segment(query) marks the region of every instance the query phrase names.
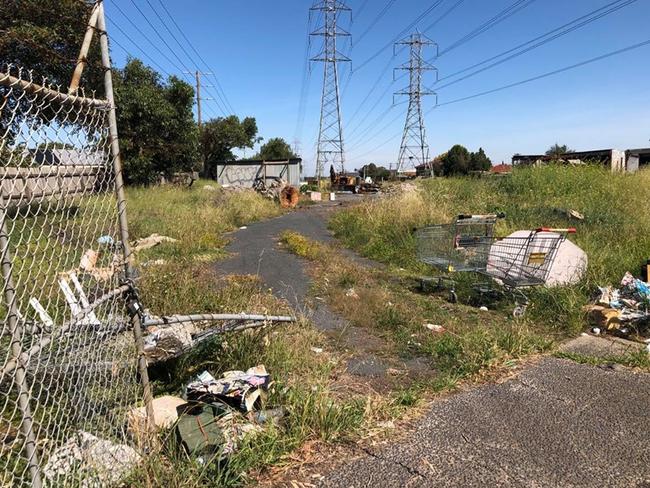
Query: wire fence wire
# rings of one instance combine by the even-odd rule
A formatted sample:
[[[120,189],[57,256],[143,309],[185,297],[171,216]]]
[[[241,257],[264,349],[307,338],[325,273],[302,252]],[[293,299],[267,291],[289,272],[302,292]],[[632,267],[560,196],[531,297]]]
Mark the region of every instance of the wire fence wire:
[[[125,279],[109,133],[109,104],[90,95],[71,96],[13,65],[0,67],[0,190],[2,218],[0,236],[4,300],[0,308],[0,354],[3,362],[0,374],[0,486],[102,486],[118,480],[127,461],[138,456],[128,424],[127,412],[143,400],[137,372],[137,349],[125,301],[128,288]]]

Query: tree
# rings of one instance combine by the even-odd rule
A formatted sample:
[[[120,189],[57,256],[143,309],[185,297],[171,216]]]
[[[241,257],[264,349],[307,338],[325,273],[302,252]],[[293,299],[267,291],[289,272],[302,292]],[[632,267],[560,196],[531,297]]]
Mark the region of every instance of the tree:
[[[33,70],[36,82],[41,77],[47,77],[49,84],[67,87],[72,76],[92,7],[89,3],[76,0],[2,0],[0,10],[0,58],[3,63],[10,63],[28,70]],[[100,62],[98,38],[96,34],[88,55],[88,63],[84,71],[81,85],[89,89],[96,89],[99,95],[103,95],[103,73]]]
[[[566,145],[559,145],[557,142],[546,151],[546,155],[551,157],[555,159],[559,159],[562,155],[575,152]]]
[[[443,173],[445,176],[469,174],[468,173],[470,169],[471,156],[468,150],[463,145],[454,145],[444,156],[442,162]]]
[[[236,148],[242,149],[247,148],[253,148],[258,130],[255,118],[250,117],[240,120],[235,114],[227,117],[213,119],[205,123],[202,128],[200,136],[201,150],[203,154],[205,174],[211,177],[216,177],[216,164],[219,162],[237,159],[232,151]]]
[[[116,70],[114,78],[118,125],[120,138],[120,147],[123,159],[125,182],[132,184],[148,184],[154,182],[160,174],[168,176],[176,172],[192,170],[196,168],[199,155],[198,148],[198,132],[192,111],[194,96],[194,90],[190,85],[172,75],[165,84],[157,72],[136,59],[129,59],[123,70]]]
[[[28,77],[31,70],[34,83],[42,83],[45,77],[50,85],[60,85],[64,91],[70,82],[91,11],[91,7],[87,3],[76,0],[0,0],[0,59],[4,69],[7,63],[13,65],[12,74],[16,74],[19,68],[23,69],[22,77]],[[24,106],[10,110],[0,110],[0,131],[11,144],[21,123],[25,123],[35,126],[56,120],[63,121],[68,114],[56,103],[42,104],[37,111],[30,111],[30,102],[25,98],[14,103]],[[96,89],[96,97],[103,97],[103,73],[100,62],[99,44],[96,40],[92,45],[87,57],[88,63],[81,79],[81,86],[85,87],[88,94]],[[0,87],[0,101],[4,98],[9,89],[5,87]]]
[[[387,179],[391,176],[389,170],[382,166],[377,166],[373,163],[368,164],[364,166],[358,170],[359,175],[363,177],[367,176],[371,177],[374,181],[379,181]]]
[[[487,156],[482,148],[479,148],[479,151],[471,153],[470,160],[470,166],[469,164],[470,171],[488,171],[492,165],[491,160]]]
[[[269,160],[276,160],[293,159],[298,157],[291,149],[290,145],[282,138],[271,138],[260,148],[260,152],[256,155],[254,159]]]

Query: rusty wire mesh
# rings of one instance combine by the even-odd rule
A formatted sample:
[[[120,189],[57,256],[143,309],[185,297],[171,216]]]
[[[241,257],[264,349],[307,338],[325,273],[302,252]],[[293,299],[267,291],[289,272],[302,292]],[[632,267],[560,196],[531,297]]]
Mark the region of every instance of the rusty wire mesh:
[[[115,190],[115,177],[109,139],[109,108],[107,102],[82,95],[70,97],[44,80],[35,80],[32,73],[10,66],[0,66],[0,183],[2,222],[0,233],[4,299],[0,311],[0,350],[2,369],[0,380],[0,486],[29,486],[39,476],[45,486],[96,486],[116,477],[122,459],[116,459],[114,473],[101,472],[102,463],[82,462],[83,445],[98,439],[95,449],[116,457],[131,455],[126,413],[141,397],[137,376],[136,349],[125,304],[123,267]]]

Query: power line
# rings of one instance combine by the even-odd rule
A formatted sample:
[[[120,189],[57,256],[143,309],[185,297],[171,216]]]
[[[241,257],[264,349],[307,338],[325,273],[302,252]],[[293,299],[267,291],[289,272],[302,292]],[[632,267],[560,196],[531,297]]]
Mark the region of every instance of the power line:
[[[158,12],[153,6],[149,0],[145,0],[158,19],[165,29],[173,39],[180,48],[183,53],[191,62],[194,66],[198,68],[198,64],[195,59],[194,59],[180,42],[176,36],[171,30],[167,24]],[[228,110],[228,105],[222,97],[218,90],[216,95],[219,99],[222,105]],[[203,85],[208,92],[209,85]],[[198,96],[197,100],[201,99]]]
[[[151,45],[153,49],[161,55],[174,69],[180,73],[186,71],[175,62],[155,43],[144,33],[140,27],[136,25],[130,17],[121,9],[117,3],[113,3],[112,6],[114,6],[120,13],[140,35],[143,38]],[[151,60],[155,64],[160,67],[153,59],[150,55],[145,52],[135,40],[130,36],[112,19],[111,22],[122,34],[126,38],[144,54],[144,56]],[[220,105],[215,101],[217,100],[209,99],[218,107],[219,111],[225,115],[226,113]],[[161,70],[169,76],[172,76],[164,70]]]
[[[388,0],[382,9],[363,32],[356,40],[357,46],[361,41],[372,29],[390,9],[394,5],[397,0]]]
[[[176,21],[173,15],[172,15],[164,4],[162,0],[157,0],[178,31],[194,53],[195,53],[198,58],[204,65],[212,74],[211,75],[214,79],[217,86],[217,90],[222,93],[224,102],[227,107],[233,114],[236,113],[226,95],[214,71],[205,60],[194,46]]]
[[[439,107],[462,102],[481,97],[516,87],[546,78],[606,59],[650,45],[650,39],[607,53],[576,63],[519,81],[488,90],[448,101],[440,103],[426,111],[426,115],[430,114],[431,112]],[[371,140],[377,137],[391,124],[395,122],[398,118],[395,118],[375,134]],[[387,144],[389,140],[395,139],[401,135],[400,131],[379,146],[375,146],[371,152],[380,147]],[[353,158],[357,160],[360,156]]]
[[[453,43],[448,47],[440,51],[439,56],[442,56],[466,43],[495,26],[502,22],[516,13],[532,4],[535,0],[518,0],[501,11],[493,17],[467,34]]]
[[[574,64],[545,73],[513,83],[489,90],[438,104],[438,107],[452,104],[480,97],[505,90],[545,78],[571,70],[605,59],[631,51],[645,46],[650,45],[650,39],[645,41],[629,46]],[[428,113],[434,109],[430,109]]]
[[[360,111],[362,107],[368,100],[378,87],[383,77],[392,65],[392,60],[391,58],[387,64],[381,72],[371,89],[366,95],[362,103],[358,106],[353,115],[348,121],[352,121]],[[464,2],[466,0],[458,0],[426,28],[423,32],[427,32],[443,20]],[[377,106],[393,84],[398,80],[404,77],[406,75],[402,75],[394,79],[384,93],[380,95],[379,99],[375,102],[370,110],[366,112],[369,115]],[[366,115],[356,127],[357,128],[364,123],[367,117]],[[400,53],[405,48],[403,47],[394,52],[394,56]],[[347,83],[343,90],[347,89]]]
[[[444,77],[440,80],[448,79],[511,53],[514,53],[489,65],[449,82],[437,88],[440,89],[450,86],[524,54],[574,31],[634,3],[639,0],[617,0],[606,5],[587,14],[577,18],[561,26],[533,39],[492,57]],[[513,52],[523,47],[527,48],[517,52]],[[547,37],[552,34],[556,34],[551,37]]]
[[[393,46],[394,42],[398,41],[400,38],[414,28],[418,23],[432,12],[435,8],[441,4],[445,0],[437,0],[430,6],[426,9],[413,21],[405,28],[401,31],[395,36],[385,45],[364,61],[353,71],[357,71],[359,70],[371,62],[387,49]]]
[[[152,23],[149,18],[137,4],[134,0],[130,0],[131,3],[136,9],[144,19],[151,29],[155,32],[156,36],[160,39],[172,55],[175,57],[182,67],[179,71],[184,73],[186,72],[191,73],[192,71],[185,63],[173,48],[169,44]],[[226,110],[221,106],[215,98],[214,100],[215,104],[224,115],[228,115]]]

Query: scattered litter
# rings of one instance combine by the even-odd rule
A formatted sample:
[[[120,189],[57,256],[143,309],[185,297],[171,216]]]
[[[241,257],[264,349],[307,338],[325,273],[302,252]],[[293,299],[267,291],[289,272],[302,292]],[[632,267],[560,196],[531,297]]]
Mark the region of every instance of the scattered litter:
[[[139,239],[134,242],[132,246],[132,252],[138,252],[144,250],[149,249],[158,245],[164,242],[174,243],[179,241],[178,240],[170,237],[161,235],[154,233],[147,237]]]
[[[157,260],[152,260],[142,263],[143,268],[144,267],[153,266],[161,266],[166,264],[168,262],[164,259],[155,259]]]
[[[215,401],[224,403],[243,412],[249,412],[260,399],[263,392],[267,391],[270,381],[270,377],[263,364],[249,369],[245,372],[241,371],[230,371],[223,374],[222,378],[216,379],[209,377],[206,382],[200,379],[187,385],[187,394],[188,400],[210,403]]]
[[[193,346],[194,341],[192,336],[198,331],[193,323],[187,323],[185,324],[176,324],[172,326],[163,328],[151,327],[148,334],[144,340],[144,354],[149,362],[156,362],[163,361],[171,357],[175,357]]]
[[[54,321],[44,308],[36,298],[32,297],[29,301],[29,303],[34,309],[37,313],[42,323],[47,327],[51,329],[54,325]]]
[[[115,241],[113,237],[109,235],[103,235],[97,239],[98,244],[102,246],[105,246],[112,247],[115,245]]]
[[[557,213],[563,215],[568,218],[582,221],[585,218],[583,214],[573,209],[557,208],[552,209]]]
[[[345,296],[348,297],[356,299],[360,298],[359,297],[359,296],[354,289],[355,288],[351,288],[346,291]]]
[[[162,396],[152,400],[152,407],[154,416],[153,421],[155,429],[163,429],[171,427],[178,419],[177,411],[178,407],[187,403],[184,399],[173,396]],[[146,408],[143,406],[134,408],[127,413],[127,419],[130,430],[136,439],[143,441],[147,438],[147,417]]]
[[[442,333],[446,331],[445,327],[440,325],[427,323],[422,325],[429,330],[436,333]]]
[[[646,337],[650,331],[648,327],[650,323],[650,284],[634,277],[631,273],[627,272],[622,279],[618,289],[608,286],[599,288],[599,295],[595,304],[589,305],[583,309],[586,313],[589,321],[593,326],[592,333],[597,329],[604,334],[611,334],[621,337],[628,337],[634,332]],[[641,337],[636,338],[642,341]]]
[[[71,289],[68,281],[64,275],[59,278],[59,286],[65,297],[73,317],[77,317],[82,316],[76,322],[77,325],[94,326],[101,325],[95,314],[92,310],[82,315],[83,309],[89,309],[90,304],[74,272],[70,272],[66,275],[73,283],[75,288],[76,294]]]
[[[202,189],[206,191],[208,191],[213,192],[217,190],[217,188],[211,185],[204,185]]]
[[[478,309],[482,311],[487,311],[489,310],[488,307],[484,306],[482,306]]]
[[[379,428],[384,429],[394,429],[395,427],[395,425],[393,421],[387,420],[389,421],[384,421],[380,422],[377,424]]]
[[[310,191],[310,200],[315,202],[319,202],[322,201],[322,193],[320,192],[316,192],[312,191],[311,193]]]
[[[97,263],[100,257],[100,252],[96,251],[92,249],[88,249],[81,257],[79,268],[83,271],[92,275],[97,281],[106,281],[112,278],[115,273],[116,266],[119,264],[119,257],[114,254],[110,265],[106,267],[97,267]]]
[[[253,421],[259,424],[277,424],[281,419],[285,417],[287,413],[286,409],[282,407],[277,407],[279,408],[267,409],[256,412],[251,412],[249,416]]]
[[[249,227],[245,226],[242,226],[238,229],[243,230],[245,230]]]
[[[311,347],[310,350],[316,354],[320,354],[323,353],[323,349],[319,347]]]
[[[329,195],[329,200],[332,201],[336,201],[336,194],[333,192],[332,191]]]
[[[117,444],[107,440],[101,439],[85,431],[77,431],[66,443],[54,450],[43,469],[43,473],[46,479],[52,482],[52,487],[61,481],[58,477],[66,477],[73,473],[81,479],[87,478],[79,473],[87,473],[90,480],[80,486],[97,486],[97,478],[111,485],[116,483],[122,478],[140,462],[141,458],[135,450],[127,445]]]

